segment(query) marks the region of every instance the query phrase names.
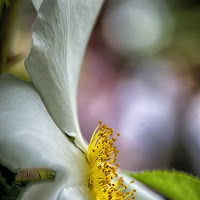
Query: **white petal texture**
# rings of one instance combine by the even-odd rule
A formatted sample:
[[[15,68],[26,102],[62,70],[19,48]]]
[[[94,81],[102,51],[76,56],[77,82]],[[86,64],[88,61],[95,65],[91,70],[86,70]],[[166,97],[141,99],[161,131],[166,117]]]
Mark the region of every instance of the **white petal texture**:
[[[89,194],[84,193],[88,190],[87,188],[79,187],[76,188],[70,187],[67,188],[66,187],[60,195],[58,199],[59,200],[88,200],[90,199],[88,195]]]
[[[44,1],[42,0],[32,0],[32,2],[34,6],[36,11],[38,11],[40,7],[42,2]]]
[[[53,200],[56,195],[66,186],[76,186],[76,187],[84,185],[87,181],[87,177],[88,165],[81,151],[71,143],[63,132],[59,129],[51,118],[44,105],[39,95],[31,83],[28,83],[19,79],[12,75],[8,74],[4,74],[0,76],[0,136],[0,160],[3,165],[5,165],[14,171],[21,167],[48,167],[56,170],[56,182],[45,184],[41,187],[37,185],[31,187],[25,195],[32,194],[24,199],[30,200],[34,199],[43,200]],[[36,196],[40,194],[41,198]],[[36,190],[38,192],[31,192]]]
[[[147,187],[143,184],[140,182],[136,180],[135,181],[135,182],[129,186],[127,190],[125,191],[132,191],[130,190],[135,189],[136,191],[134,195],[135,195],[135,200],[164,200],[164,198],[154,192]],[[127,185],[133,180],[133,179],[127,176],[122,173],[118,172],[119,176],[119,177],[123,177],[124,179],[124,184]]]
[[[41,5],[33,30],[32,37],[33,41],[30,55],[25,64],[31,80],[38,91],[49,113],[59,128],[64,132],[71,136],[75,137],[75,143],[85,151],[85,147],[79,127],[76,106],[76,98],[78,78],[85,49],[90,33],[99,10],[102,4],[103,0],[44,0]]]
[[[20,200],[89,200],[89,199],[88,192],[87,194],[88,188],[85,186],[84,188],[83,186],[79,187],[69,187],[69,185],[64,187],[64,178],[62,178],[62,173],[58,172],[56,176],[57,180],[53,183],[49,183],[35,184],[27,188],[27,191],[21,195]]]

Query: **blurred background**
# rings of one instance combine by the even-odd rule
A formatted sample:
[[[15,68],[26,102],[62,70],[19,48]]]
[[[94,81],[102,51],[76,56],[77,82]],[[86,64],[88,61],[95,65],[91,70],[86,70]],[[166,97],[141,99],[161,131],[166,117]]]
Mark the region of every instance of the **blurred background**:
[[[135,171],[149,169],[176,169],[184,171],[200,176],[200,66],[200,2],[196,0],[107,0],[93,30],[86,52],[81,73],[78,91],[78,107],[80,127],[84,136],[88,142],[99,120],[113,128],[115,132],[119,132],[120,136],[117,141],[117,147],[119,151],[118,162],[121,168]],[[31,30],[36,14],[30,0],[0,0],[0,71],[12,73],[25,80],[30,81],[24,67],[24,59],[28,56],[31,43]],[[8,54],[7,59],[3,59],[6,52]]]

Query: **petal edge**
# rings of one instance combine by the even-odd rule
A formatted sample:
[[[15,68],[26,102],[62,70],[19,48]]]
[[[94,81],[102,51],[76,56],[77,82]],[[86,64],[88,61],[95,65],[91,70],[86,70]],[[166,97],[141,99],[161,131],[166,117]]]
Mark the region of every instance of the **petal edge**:
[[[75,138],[75,142],[81,149],[85,150],[85,145],[80,131],[77,114],[76,97],[77,87],[79,74],[84,53],[89,36],[99,10],[104,0],[44,0],[39,10],[37,19],[33,28],[33,41],[30,55],[25,63],[27,71],[35,87],[46,105],[48,111],[55,122],[60,129],[67,134]]]

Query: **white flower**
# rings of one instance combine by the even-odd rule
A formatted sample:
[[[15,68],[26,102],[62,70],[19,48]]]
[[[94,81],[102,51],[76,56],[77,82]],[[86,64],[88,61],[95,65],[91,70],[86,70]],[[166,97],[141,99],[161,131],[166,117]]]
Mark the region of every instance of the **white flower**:
[[[15,171],[22,167],[29,168],[46,167],[51,168],[56,170],[56,177],[54,182],[45,182],[33,184],[24,191],[20,198],[24,200],[63,200],[102,199],[101,191],[105,190],[106,180],[103,181],[103,188],[98,181],[98,175],[106,177],[99,168],[95,168],[98,148],[95,144],[91,142],[88,149],[83,139],[79,128],[76,107],[76,93],[78,80],[82,59],[89,35],[103,0],[33,0],[38,16],[33,28],[33,42],[30,55],[25,64],[31,79],[32,83],[25,82],[9,74],[3,74],[0,78],[0,162],[11,170]],[[136,182],[128,188],[137,190],[135,195],[137,200],[146,199],[163,199],[145,187]],[[116,153],[116,149],[113,150],[108,144],[109,140],[106,140],[107,147],[103,144],[100,149],[105,150],[103,155],[107,157],[106,152]],[[111,167],[112,174],[107,172],[110,179],[115,175],[115,168],[110,165],[106,165],[105,159],[101,165],[102,168]],[[98,141],[98,135],[94,134],[92,140]],[[111,129],[107,129],[105,140],[107,139]],[[69,137],[74,138],[74,143],[69,140]],[[104,132],[103,128],[100,127],[99,132]],[[125,183],[130,181],[126,176]],[[112,192],[116,192],[113,188]]]

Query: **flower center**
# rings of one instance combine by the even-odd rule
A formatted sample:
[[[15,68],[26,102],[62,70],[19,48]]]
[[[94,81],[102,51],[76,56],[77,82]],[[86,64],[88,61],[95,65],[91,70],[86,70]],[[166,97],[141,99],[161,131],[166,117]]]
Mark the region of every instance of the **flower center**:
[[[92,136],[87,152],[87,156],[91,169],[91,175],[89,181],[88,186],[94,195],[95,200],[119,200],[130,199],[130,198],[134,199],[133,195],[135,191],[123,193],[122,191],[128,187],[123,182],[123,178],[118,178],[116,171],[119,166],[116,162],[116,158],[118,151],[114,145],[117,136],[119,136],[118,132],[114,137],[112,128],[109,128],[105,125],[102,126],[100,121],[99,124],[96,128]],[[132,181],[129,185],[134,182]]]

